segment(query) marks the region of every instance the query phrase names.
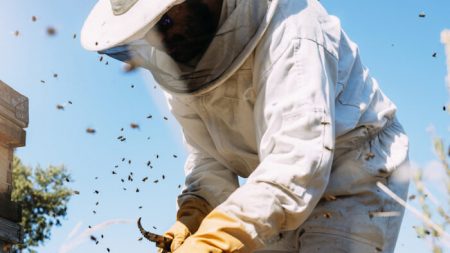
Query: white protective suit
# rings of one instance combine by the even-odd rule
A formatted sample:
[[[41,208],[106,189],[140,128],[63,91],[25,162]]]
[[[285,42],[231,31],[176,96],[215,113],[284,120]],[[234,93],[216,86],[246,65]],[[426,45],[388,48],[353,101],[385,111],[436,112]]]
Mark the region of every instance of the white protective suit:
[[[250,235],[266,244],[266,251],[309,252],[393,252],[403,213],[403,209],[376,187],[375,182],[381,181],[405,199],[409,183],[399,175],[408,159],[408,140],[395,115],[396,107],[382,92],[361,62],[358,49],[343,31],[337,18],[329,15],[317,0],[274,0],[270,1],[224,0],[219,33],[195,69],[176,65],[167,55],[152,48],[142,48],[138,43],[132,46],[145,61],[145,65],[166,91],[171,111],[182,126],[189,153],[185,168],[186,188],[179,197],[179,205],[191,198],[203,198],[213,207],[241,221]],[[246,183],[239,187],[238,176],[247,178]],[[185,80],[195,80],[187,85]],[[386,213],[394,215],[375,215],[380,213]]]

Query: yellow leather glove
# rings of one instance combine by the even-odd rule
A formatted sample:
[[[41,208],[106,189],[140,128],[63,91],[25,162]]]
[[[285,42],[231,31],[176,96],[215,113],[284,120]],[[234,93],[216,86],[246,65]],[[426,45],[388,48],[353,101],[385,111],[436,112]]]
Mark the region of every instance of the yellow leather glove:
[[[169,230],[164,233],[164,236],[172,239],[171,252],[173,252],[182,245],[186,238],[190,236],[192,233],[196,232],[200,224],[205,216],[209,213],[212,208],[205,200],[198,198],[190,196],[189,198],[183,201],[182,205],[179,209],[177,213],[177,221]],[[158,249],[158,253],[162,253],[164,251],[162,249]]]
[[[185,226],[182,222],[178,221],[177,220],[170,229],[163,234],[163,236],[167,237],[172,239],[171,250],[171,252],[174,252],[178,247],[182,245],[186,238],[190,236],[191,234],[187,226]],[[162,248],[158,248],[158,253],[161,253],[165,252]]]
[[[243,225],[236,219],[226,214],[219,211],[214,210],[206,217],[205,217],[197,232],[185,240],[183,244],[174,251],[174,253],[237,253],[235,252],[244,253],[250,253],[263,245],[255,241],[244,229]]]

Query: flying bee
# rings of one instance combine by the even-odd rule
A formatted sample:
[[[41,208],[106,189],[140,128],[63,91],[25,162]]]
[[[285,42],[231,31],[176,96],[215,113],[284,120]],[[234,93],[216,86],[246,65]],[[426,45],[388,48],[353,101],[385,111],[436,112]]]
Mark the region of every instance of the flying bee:
[[[90,134],[95,134],[96,132],[96,130],[92,128],[88,128],[87,127],[86,132]]]
[[[48,36],[55,36],[57,32],[55,28],[53,27],[47,27],[47,30],[46,31]]]

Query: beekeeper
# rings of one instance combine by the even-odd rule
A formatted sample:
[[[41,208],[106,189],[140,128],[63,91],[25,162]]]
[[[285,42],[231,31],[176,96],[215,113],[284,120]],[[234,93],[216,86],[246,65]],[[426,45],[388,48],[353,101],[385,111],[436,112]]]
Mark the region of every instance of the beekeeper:
[[[377,186],[378,181],[403,198],[407,195],[408,179],[404,177],[408,156],[408,139],[396,117],[396,107],[382,91],[361,61],[357,45],[353,43],[342,29],[338,18],[328,15],[318,0],[99,0],[84,24],[80,40],[85,48],[148,69],[164,90],[172,112],[182,127],[189,154],[185,165],[186,185],[178,200],[177,222],[164,235],[173,238],[172,251],[176,253],[259,252],[321,252],[393,252],[404,210]],[[243,185],[239,185],[238,177],[248,178]]]

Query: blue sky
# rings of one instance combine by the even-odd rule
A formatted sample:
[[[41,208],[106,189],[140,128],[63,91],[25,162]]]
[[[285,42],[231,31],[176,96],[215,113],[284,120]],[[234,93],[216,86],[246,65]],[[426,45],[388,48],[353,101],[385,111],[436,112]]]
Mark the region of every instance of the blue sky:
[[[71,199],[67,218],[62,226],[52,230],[52,239],[37,249],[41,252],[105,252],[108,247],[113,252],[154,252],[154,246],[146,242],[136,240],[140,237],[134,223],[136,218],[142,216],[144,225],[160,234],[171,225],[175,216],[175,200],[183,180],[183,166],[185,155],[178,126],[166,108],[159,89],[145,70],[126,74],[122,72],[122,64],[106,57],[100,62],[98,54],[82,50],[79,41],[79,32],[86,17],[96,1],[92,0],[19,0],[11,1],[1,0],[0,44],[2,58],[0,70],[0,79],[30,99],[30,122],[27,132],[27,145],[15,153],[29,166],[65,165],[75,180],[70,186],[82,193]],[[432,124],[437,134],[449,137],[449,114],[441,110],[449,98],[444,82],[446,73],[444,49],[440,42],[440,32],[445,28],[450,28],[450,1],[442,0],[421,1],[417,0],[339,0],[321,0],[329,12],[339,17],[345,30],[360,47],[363,60],[384,91],[398,106],[398,115],[410,138],[411,147],[410,158],[415,163],[431,171],[430,161],[434,160],[429,129]],[[407,213],[396,252],[431,252],[425,242],[416,238],[413,226],[420,223],[411,215]],[[82,235],[89,225],[98,225],[94,233],[99,239],[102,233],[104,238],[96,245]],[[54,27],[58,33],[52,37],[46,36],[46,27]],[[84,130],[89,127],[97,130],[96,135],[89,135]],[[120,178],[126,179],[132,171],[134,180],[121,183]],[[130,123],[139,123],[140,129],[130,129]],[[65,105],[65,111],[55,109],[57,104]],[[439,197],[440,187],[431,187]],[[116,140],[121,135],[128,139],[124,142]],[[148,161],[152,161],[153,169],[146,166]],[[422,12],[426,14],[425,19],[417,16]],[[141,182],[144,177],[150,178],[147,182]],[[119,175],[112,175],[114,169]],[[32,16],[38,19],[33,23]]]

